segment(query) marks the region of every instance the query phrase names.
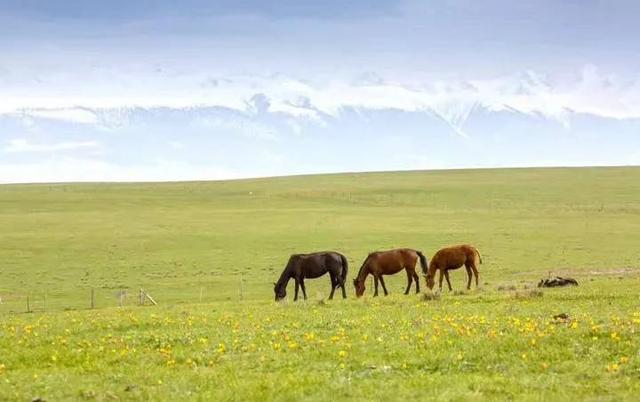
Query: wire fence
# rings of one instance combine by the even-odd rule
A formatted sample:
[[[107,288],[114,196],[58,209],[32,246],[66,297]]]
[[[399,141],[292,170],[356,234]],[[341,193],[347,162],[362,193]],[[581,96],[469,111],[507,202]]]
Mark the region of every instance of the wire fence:
[[[72,289],[59,289],[54,286],[13,291],[0,289],[0,315],[11,314],[54,312],[70,310],[85,310],[122,307],[147,306],[157,304],[163,306],[186,304],[204,304],[227,301],[273,300],[273,282],[240,276],[236,278],[226,277],[217,282],[169,283],[149,283],[139,284],[135,283],[118,286],[100,287],[83,286]],[[329,279],[317,281],[306,281],[307,296],[311,299],[321,299],[329,296],[330,288]],[[397,288],[396,291],[404,290],[405,282],[399,279],[396,285],[392,279],[386,286]],[[294,282],[292,279],[287,290],[289,300],[294,298]],[[366,287],[372,291],[374,285],[370,277]],[[353,297],[353,292],[346,283],[348,297]],[[338,288],[334,297],[341,298],[341,292]]]
[[[119,286],[99,287],[84,286],[73,289],[60,289],[53,287],[46,287],[14,291],[0,289],[0,314],[13,314],[108,308],[113,307],[128,307],[146,305],[166,305],[208,303],[221,301],[263,299],[268,290],[265,284],[254,281],[248,281],[241,276],[233,279],[227,278],[221,282],[195,283],[186,284],[182,283],[173,284],[167,283],[128,284]]]

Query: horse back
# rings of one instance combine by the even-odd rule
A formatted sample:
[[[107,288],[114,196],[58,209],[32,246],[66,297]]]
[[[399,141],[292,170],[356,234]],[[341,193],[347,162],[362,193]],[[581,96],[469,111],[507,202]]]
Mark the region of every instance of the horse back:
[[[394,273],[402,269],[407,266],[414,266],[417,259],[417,255],[415,251],[410,249],[395,249],[393,250],[383,251],[370,254],[369,258],[371,258],[371,263],[379,267],[383,272],[390,273]]]
[[[313,278],[321,276],[331,270],[337,270],[342,267],[342,255],[336,252],[318,252],[316,253],[296,255],[297,262],[303,275],[308,278]]]
[[[460,247],[463,251],[466,257],[466,263],[471,265],[475,265],[476,263],[476,258],[480,259],[480,256],[478,250],[473,246],[466,244],[465,245],[461,245]]]
[[[457,246],[453,246],[444,248],[438,251],[432,258],[432,264],[435,264],[439,268],[452,269],[456,269],[466,264],[473,264],[475,257],[475,250],[472,246],[466,245],[461,245]]]
[[[416,250],[410,249],[401,249],[400,252],[402,258],[403,266],[405,267],[409,266],[414,267],[418,259],[418,256]]]

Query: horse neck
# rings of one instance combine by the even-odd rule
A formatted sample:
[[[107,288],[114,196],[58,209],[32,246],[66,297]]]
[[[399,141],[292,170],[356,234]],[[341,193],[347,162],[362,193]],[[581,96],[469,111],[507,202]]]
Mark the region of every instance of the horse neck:
[[[359,281],[364,281],[369,273],[369,266],[368,262],[369,258],[367,256],[367,258],[361,267],[357,275],[356,280]]]
[[[285,270],[284,270],[276,283],[278,286],[282,286],[283,285],[286,287],[291,277],[289,272],[285,267]]]
[[[427,275],[432,276],[434,276],[437,270],[437,268],[435,264],[430,264],[428,267],[427,271]]]
[[[290,259],[282,272],[280,277],[276,283],[280,286],[284,285],[285,286],[287,285],[291,277],[291,273],[293,269],[293,261]]]

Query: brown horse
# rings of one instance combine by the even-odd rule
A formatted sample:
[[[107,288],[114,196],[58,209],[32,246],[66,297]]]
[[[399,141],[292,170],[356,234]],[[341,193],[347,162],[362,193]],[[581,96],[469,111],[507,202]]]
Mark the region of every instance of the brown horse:
[[[415,279],[416,289],[417,294],[419,291],[419,278],[415,270],[416,263],[419,258],[423,272],[426,274],[427,270],[427,261],[424,255],[419,251],[411,249],[397,249],[393,250],[374,252],[368,255],[362,265],[356,278],[353,282],[355,287],[357,297],[362,296],[365,290],[365,279],[370,274],[374,277],[375,289],[374,296],[378,296],[378,282],[381,283],[385,295],[389,295],[383,279],[383,275],[393,275],[404,269],[406,270],[408,283],[404,294],[408,294],[412,283]]]
[[[478,249],[470,245],[459,245],[441,249],[432,257],[428,271],[425,276],[427,285],[432,290],[435,283],[435,277],[436,271],[440,270],[439,283],[439,288],[442,289],[443,276],[446,279],[450,292],[452,289],[448,271],[457,269],[464,265],[468,275],[467,290],[471,287],[472,276],[475,275],[476,288],[478,287],[479,275],[477,267],[477,262],[482,263],[482,258]]]

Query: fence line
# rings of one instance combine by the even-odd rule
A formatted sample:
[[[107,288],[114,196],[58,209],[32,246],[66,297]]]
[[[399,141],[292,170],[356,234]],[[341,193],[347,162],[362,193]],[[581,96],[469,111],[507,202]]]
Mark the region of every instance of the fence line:
[[[132,307],[137,306],[171,306],[183,304],[202,304],[229,301],[272,300],[271,289],[271,282],[252,278],[240,273],[234,277],[227,276],[218,281],[171,284],[145,281],[144,285],[131,283],[118,286],[101,287],[97,286],[58,290],[51,286],[40,289],[31,289],[20,292],[13,292],[0,288],[0,315],[7,314],[39,313],[72,310],[92,310],[104,308]],[[307,281],[306,286],[308,295],[327,298],[330,290],[328,279],[317,281]],[[293,280],[288,288],[288,298],[293,299]],[[367,292],[373,292],[373,281],[370,277],[367,286]],[[402,290],[405,286],[403,277],[398,279],[398,283],[402,283]]]
[[[128,284],[117,287],[85,287],[74,290],[57,290],[51,287],[15,292],[0,289],[0,315],[6,314],[39,313],[70,310],[92,310],[101,308],[143,306],[209,303],[234,300],[241,301],[255,298],[264,293],[264,284],[260,282],[248,282],[244,276],[240,274],[235,279],[226,277],[221,281],[193,284],[156,284],[147,282],[144,286]]]

